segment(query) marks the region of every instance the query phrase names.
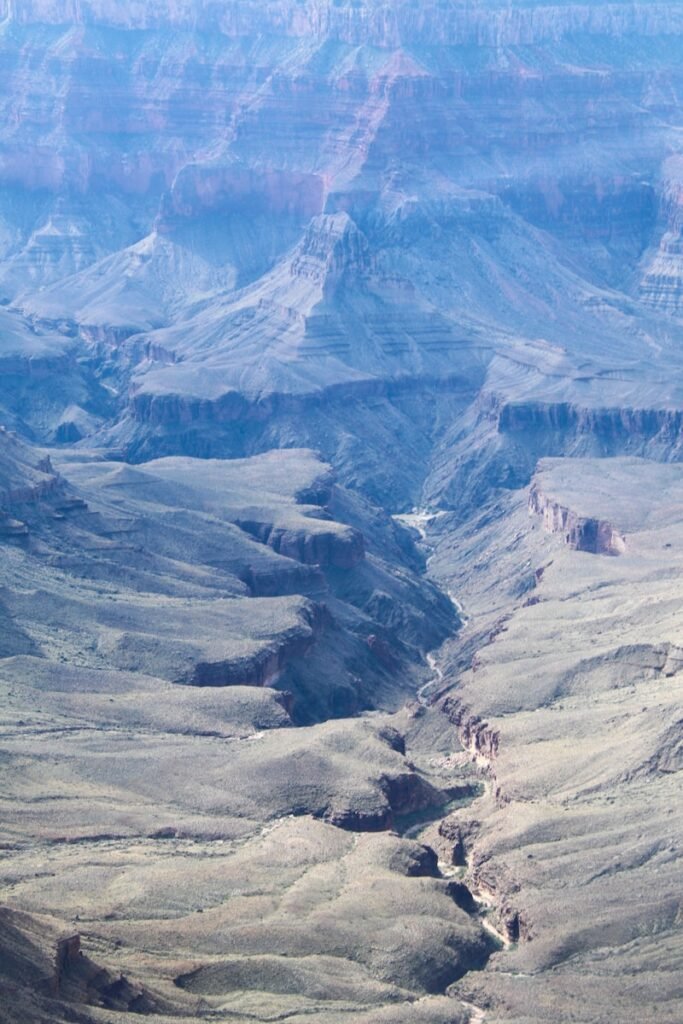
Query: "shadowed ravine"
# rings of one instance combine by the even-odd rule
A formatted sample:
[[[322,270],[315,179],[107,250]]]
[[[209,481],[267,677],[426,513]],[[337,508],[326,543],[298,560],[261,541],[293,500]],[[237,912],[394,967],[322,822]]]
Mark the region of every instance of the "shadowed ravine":
[[[133,1024],[138,1020],[256,1024],[682,1024],[683,683],[683,14],[674,0],[146,0],[0,0],[0,1024]]]

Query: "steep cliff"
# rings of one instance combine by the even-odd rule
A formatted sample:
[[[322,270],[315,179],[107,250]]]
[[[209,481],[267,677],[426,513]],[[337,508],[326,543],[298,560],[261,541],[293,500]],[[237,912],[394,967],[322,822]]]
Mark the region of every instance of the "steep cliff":
[[[683,12],[675,0],[132,0],[0,0],[0,421],[0,764],[0,897],[0,992],[15,1020],[105,1023],[139,1012],[170,1019],[392,1024],[463,1024],[479,1021],[680,1024],[680,832],[675,813],[681,763],[681,600],[683,356],[680,162]]]
[[[575,550],[597,554],[620,555],[626,548],[626,538],[608,521],[580,515],[575,511],[564,506],[551,496],[543,493],[540,483],[531,488],[529,498],[529,513],[542,516],[545,529],[549,532],[563,534],[567,545]]]
[[[675,156],[666,161],[662,170],[662,178],[659,223],[660,238],[656,249],[647,251],[642,261],[642,276],[640,282],[640,293],[644,301],[653,308],[678,317],[683,309],[683,158]]]
[[[205,455],[207,441],[194,424],[180,438],[164,427],[154,447],[134,423],[209,418],[227,453],[231,428],[216,428],[255,396],[302,394],[369,381],[379,388],[398,378],[453,379],[476,392],[492,355],[518,365],[519,347],[544,340],[566,353],[560,373],[576,401],[585,375],[633,365],[647,349],[646,375],[655,383],[681,350],[676,327],[662,328],[657,315],[676,311],[674,269],[656,263],[675,258],[675,160],[665,164],[679,120],[680,68],[673,54],[681,17],[676,5],[619,3],[556,5],[361,3],[161,3],[120,8],[105,1],[64,4],[5,4],[0,46],[6,132],[2,133],[0,274],[6,296],[46,329],[68,331],[79,366],[93,356],[97,379],[84,379],[80,394],[54,394],[55,422],[30,424],[46,438],[70,441],[98,432],[103,417],[121,416],[121,426],[105,440],[135,455],[180,452],[185,444]],[[295,411],[266,438],[249,436],[243,451],[261,450],[305,423]],[[542,366],[537,388],[549,398],[557,379]],[[56,98],[45,76],[47,67],[60,86]],[[85,413],[63,419],[71,405]]]

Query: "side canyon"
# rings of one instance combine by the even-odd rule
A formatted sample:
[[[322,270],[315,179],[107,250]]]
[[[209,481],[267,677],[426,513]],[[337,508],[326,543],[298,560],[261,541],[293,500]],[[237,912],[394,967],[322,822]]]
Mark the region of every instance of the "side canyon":
[[[0,1024],[122,1024],[211,1020],[234,1024],[679,1024],[683,1018],[683,818],[683,8],[671,0],[225,0],[0,0]]]

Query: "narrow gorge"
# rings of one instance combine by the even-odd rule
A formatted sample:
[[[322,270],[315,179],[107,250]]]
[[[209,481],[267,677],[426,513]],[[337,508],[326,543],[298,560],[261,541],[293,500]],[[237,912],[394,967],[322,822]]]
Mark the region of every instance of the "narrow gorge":
[[[683,8],[669,0],[0,0],[0,1024],[121,1024],[213,1021],[240,1024],[680,1024],[683,1014],[681,773],[683,769],[683,155]]]

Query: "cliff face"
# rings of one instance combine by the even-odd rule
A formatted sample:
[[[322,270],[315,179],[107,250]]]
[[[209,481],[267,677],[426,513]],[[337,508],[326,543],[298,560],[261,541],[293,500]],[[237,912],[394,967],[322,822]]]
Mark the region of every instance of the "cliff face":
[[[642,261],[642,274],[640,282],[640,293],[644,301],[654,309],[677,316],[683,311],[683,158],[676,156],[666,161],[662,171],[662,183],[659,216],[659,243],[646,253]]]
[[[436,1024],[481,1017],[457,993],[502,1020],[680,1022],[679,830],[671,831],[680,769],[680,579],[683,437],[682,4],[650,0],[0,0],[0,420],[18,434],[0,433],[0,761],[9,767],[0,825],[13,906],[88,920],[83,934],[117,969],[92,976],[73,927],[29,978],[11,961],[24,994],[0,999],[19,1024],[100,1017],[107,1008],[197,1019],[199,1015]],[[501,943],[489,970],[452,987]],[[53,1006],[43,1006],[32,981],[49,984]],[[161,1002],[127,978],[139,970]],[[467,885],[448,877],[451,862],[467,871]]]
[[[0,948],[2,952],[0,963],[0,991],[8,1001],[10,1020],[38,1020],[42,1012],[50,1012],[50,1006],[58,1007],[54,1000],[62,998],[84,1005],[105,1007],[110,1010],[138,1013],[158,1012],[164,1007],[141,987],[130,983],[123,975],[114,972],[93,961],[82,952],[80,934],[66,932],[56,920],[13,911],[3,907],[0,917]],[[34,998],[27,998],[17,979],[29,984]]]
[[[677,312],[678,206],[673,136],[681,125],[680,9],[668,3],[478,4],[295,2],[219,4],[211,1],[117,5],[106,0],[4,2],[0,52],[0,289],[22,329],[42,333],[51,373],[59,350],[66,360],[52,393],[38,384],[38,359],[32,361],[35,398],[16,402],[17,387],[0,381],[0,402],[39,439],[104,444],[135,458],[174,453],[243,455],[308,435],[312,407],[340,399],[313,431],[334,460],[346,443],[360,450],[391,421],[404,437],[415,417],[391,391],[398,381],[450,388],[452,394],[476,396],[494,360],[505,364],[513,385],[500,399],[514,403],[527,388],[521,368],[536,376],[535,391],[550,401],[561,380],[570,402],[579,403],[585,380],[642,370],[653,387],[665,377],[672,406],[681,403],[667,368],[680,363],[679,327],[663,328],[658,316]],[[344,395],[382,394],[374,417],[345,416]],[[432,411],[406,441],[418,447],[435,424],[447,430],[451,408]],[[365,484],[384,473],[379,450],[368,462]],[[27,373],[19,351],[13,375]],[[400,501],[415,499],[402,484]]]
[[[263,645],[260,650],[247,656],[228,657],[221,659],[197,661],[184,677],[177,678],[178,682],[200,687],[245,686],[272,687],[278,683],[282,674],[293,659],[308,654],[330,620],[329,612],[318,606],[309,603],[300,610],[299,622]]]
[[[237,525],[269,546],[278,553],[306,564],[349,569],[357,565],[362,561],[365,552],[363,537],[359,532],[350,528],[345,530],[333,529],[326,531],[320,528],[320,524],[314,522],[308,531],[302,526],[296,529],[265,523],[241,520],[237,520]]]
[[[542,516],[544,527],[549,533],[559,533],[564,535],[565,542],[571,549],[596,554],[619,555],[626,550],[626,539],[610,522],[596,518],[583,516],[559,503],[560,502],[543,493],[540,485],[536,484],[531,488],[529,498],[529,510],[531,514]]]
[[[303,3],[281,0],[263,5],[254,2],[226,5],[217,4],[214,0],[154,0],[148,4],[132,3],[123,10],[110,0],[71,0],[65,4],[50,0],[4,0],[0,5],[0,16],[18,24],[103,24],[113,27],[143,30],[165,27],[198,30],[217,29],[227,36],[252,33],[265,27],[284,35],[333,37],[355,45],[362,43],[392,48],[402,41],[417,41],[429,44],[519,45],[559,39],[568,34],[603,34],[613,37],[636,34],[646,37],[681,31],[683,20],[673,4],[661,3],[634,5],[606,0],[568,5],[535,2],[514,10],[499,1],[470,4],[455,3],[448,9],[432,2],[417,7],[406,0],[352,2],[348,0],[336,3],[325,0],[307,0]]]
[[[613,233],[644,189],[642,155],[654,171],[658,164],[657,126],[645,120],[644,108],[676,120],[677,67],[666,60],[666,40],[682,31],[677,5],[617,3],[558,5],[439,4],[253,3],[167,3],[121,6],[107,2],[29,2],[4,5],[3,96],[11,130],[2,138],[4,184],[47,190],[27,210],[26,227],[14,223],[10,241],[24,253],[25,269],[36,278],[81,270],[100,253],[139,240],[143,223],[170,226],[210,211],[239,217],[241,211],[291,216],[303,223],[322,210],[329,195],[354,195],[353,204],[366,203],[383,190],[400,197],[403,176],[420,161],[452,182],[487,188],[496,182],[503,153],[508,166],[499,187],[550,225],[586,222],[588,231]],[[60,99],[37,101],[35,67],[46,60],[60,87]],[[602,144],[582,173],[579,153],[602,128]],[[639,61],[624,58],[619,46],[642,40]],[[595,39],[614,40],[598,64],[591,55]],[[405,163],[397,178],[381,179],[391,157]],[[628,134],[638,150],[629,158],[622,139]],[[54,125],[54,141],[44,142],[44,125]],[[164,29],[174,30],[173,47],[165,47]],[[519,176],[536,184],[516,193]],[[264,32],[272,40],[266,50],[257,44]],[[427,178],[419,193],[439,186]],[[114,197],[126,194],[128,210]],[[601,201],[608,216],[596,216]]]
[[[41,457],[15,435],[1,426],[0,431],[0,502],[3,509],[15,504],[34,501],[47,494],[54,492],[58,485],[58,478],[47,455]]]

